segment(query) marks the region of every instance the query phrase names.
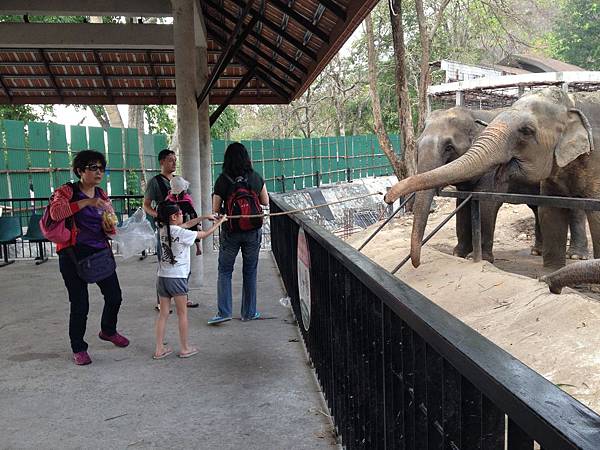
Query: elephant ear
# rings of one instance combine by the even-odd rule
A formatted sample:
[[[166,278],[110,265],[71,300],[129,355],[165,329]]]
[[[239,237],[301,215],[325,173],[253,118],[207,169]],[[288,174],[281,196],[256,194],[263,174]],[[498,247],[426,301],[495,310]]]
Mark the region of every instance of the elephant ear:
[[[566,127],[561,136],[555,151],[556,164],[560,167],[564,167],[583,154],[589,154],[593,149],[593,137],[590,123],[584,114],[580,110],[572,108],[568,112],[568,117]]]

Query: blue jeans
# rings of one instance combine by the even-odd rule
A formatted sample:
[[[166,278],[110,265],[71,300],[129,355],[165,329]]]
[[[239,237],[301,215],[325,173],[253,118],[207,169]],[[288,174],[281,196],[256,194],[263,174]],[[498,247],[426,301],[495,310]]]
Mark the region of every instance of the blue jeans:
[[[218,285],[217,289],[218,301],[218,315],[222,317],[232,317],[232,275],[236,258],[241,247],[243,263],[243,281],[241,315],[242,319],[249,319],[255,316],[256,310],[257,267],[262,238],[262,229],[252,230],[252,231],[229,233],[221,231],[218,264]]]

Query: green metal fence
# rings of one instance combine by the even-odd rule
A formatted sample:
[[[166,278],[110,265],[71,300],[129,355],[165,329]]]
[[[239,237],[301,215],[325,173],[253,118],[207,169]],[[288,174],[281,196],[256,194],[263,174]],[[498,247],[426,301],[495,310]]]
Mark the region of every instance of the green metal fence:
[[[280,192],[317,186],[324,184],[350,180],[371,176],[393,174],[392,169],[387,158],[382,151],[375,135],[359,136],[325,137],[305,139],[258,140],[241,141],[249,151],[255,169],[262,174],[267,184],[267,189],[271,192]],[[224,152],[229,142],[222,140],[212,140],[213,156],[213,180],[221,173]],[[398,135],[389,135],[395,150],[400,149],[400,139]]]
[[[29,198],[32,190],[35,198],[47,198],[54,188],[74,178],[70,168],[72,154],[84,149],[94,149],[106,155],[108,165],[103,187],[108,188],[112,196],[141,194],[141,164],[137,129],[110,128],[107,132],[98,127],[66,126],[58,124],[5,120],[0,122],[0,198]],[[242,141],[249,151],[256,170],[264,176],[269,192],[279,192],[310,187],[371,176],[391,174],[391,166],[383,153],[375,136],[326,137],[307,139],[291,139]],[[167,136],[144,134],[143,139],[143,159],[148,178],[158,172],[157,153],[167,146]],[[229,142],[222,140],[213,140],[213,180],[221,173],[224,152]],[[395,150],[400,148],[399,135],[390,135]]]
[[[110,128],[107,133],[100,127],[65,126],[58,124],[5,120],[0,122],[0,198],[29,198],[31,189],[36,198],[48,197],[52,189],[74,178],[70,168],[72,155],[80,150],[92,149],[105,153],[108,163],[107,173],[102,185],[106,189],[109,182],[111,195],[141,194],[141,185],[139,181],[141,170],[137,130]],[[144,162],[146,170],[152,172],[158,169],[157,153],[167,146],[167,138],[163,135],[143,135]]]

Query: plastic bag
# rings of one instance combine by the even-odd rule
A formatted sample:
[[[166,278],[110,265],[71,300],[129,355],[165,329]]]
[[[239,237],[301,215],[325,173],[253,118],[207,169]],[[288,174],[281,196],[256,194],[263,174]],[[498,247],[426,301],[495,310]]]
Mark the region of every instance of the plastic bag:
[[[279,299],[279,303],[283,306],[287,308],[291,309],[291,301],[290,297],[286,297]]]
[[[156,247],[156,236],[151,224],[147,218],[145,213],[140,207],[132,216],[123,221],[122,225],[116,228],[116,235],[112,238],[114,242],[118,244],[119,253],[126,259],[132,256],[139,254],[144,250],[151,249]]]

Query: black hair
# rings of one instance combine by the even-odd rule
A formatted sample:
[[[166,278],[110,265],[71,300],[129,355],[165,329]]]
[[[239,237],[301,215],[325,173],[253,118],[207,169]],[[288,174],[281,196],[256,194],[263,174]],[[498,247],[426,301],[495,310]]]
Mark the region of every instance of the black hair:
[[[77,153],[74,158],[72,162],[72,169],[75,175],[79,178],[81,178],[81,175],[80,171],[83,172],[87,166],[94,163],[98,163],[100,165],[105,169],[106,167],[106,159],[103,153],[93,150],[84,150]]]
[[[176,261],[175,260],[171,247],[170,219],[171,215],[178,213],[180,210],[179,206],[175,203],[169,200],[165,200],[158,203],[156,208],[157,214],[157,224],[159,228],[166,226],[168,251],[166,252],[169,257],[171,265],[174,265]]]
[[[233,143],[229,144],[225,152],[222,172],[226,174],[233,178],[233,177],[244,176],[253,170],[252,164],[247,150],[245,146],[237,141]]]
[[[164,149],[160,151],[158,155],[158,160],[159,162],[163,160],[172,154],[174,154],[176,153],[172,150],[168,149]]]

